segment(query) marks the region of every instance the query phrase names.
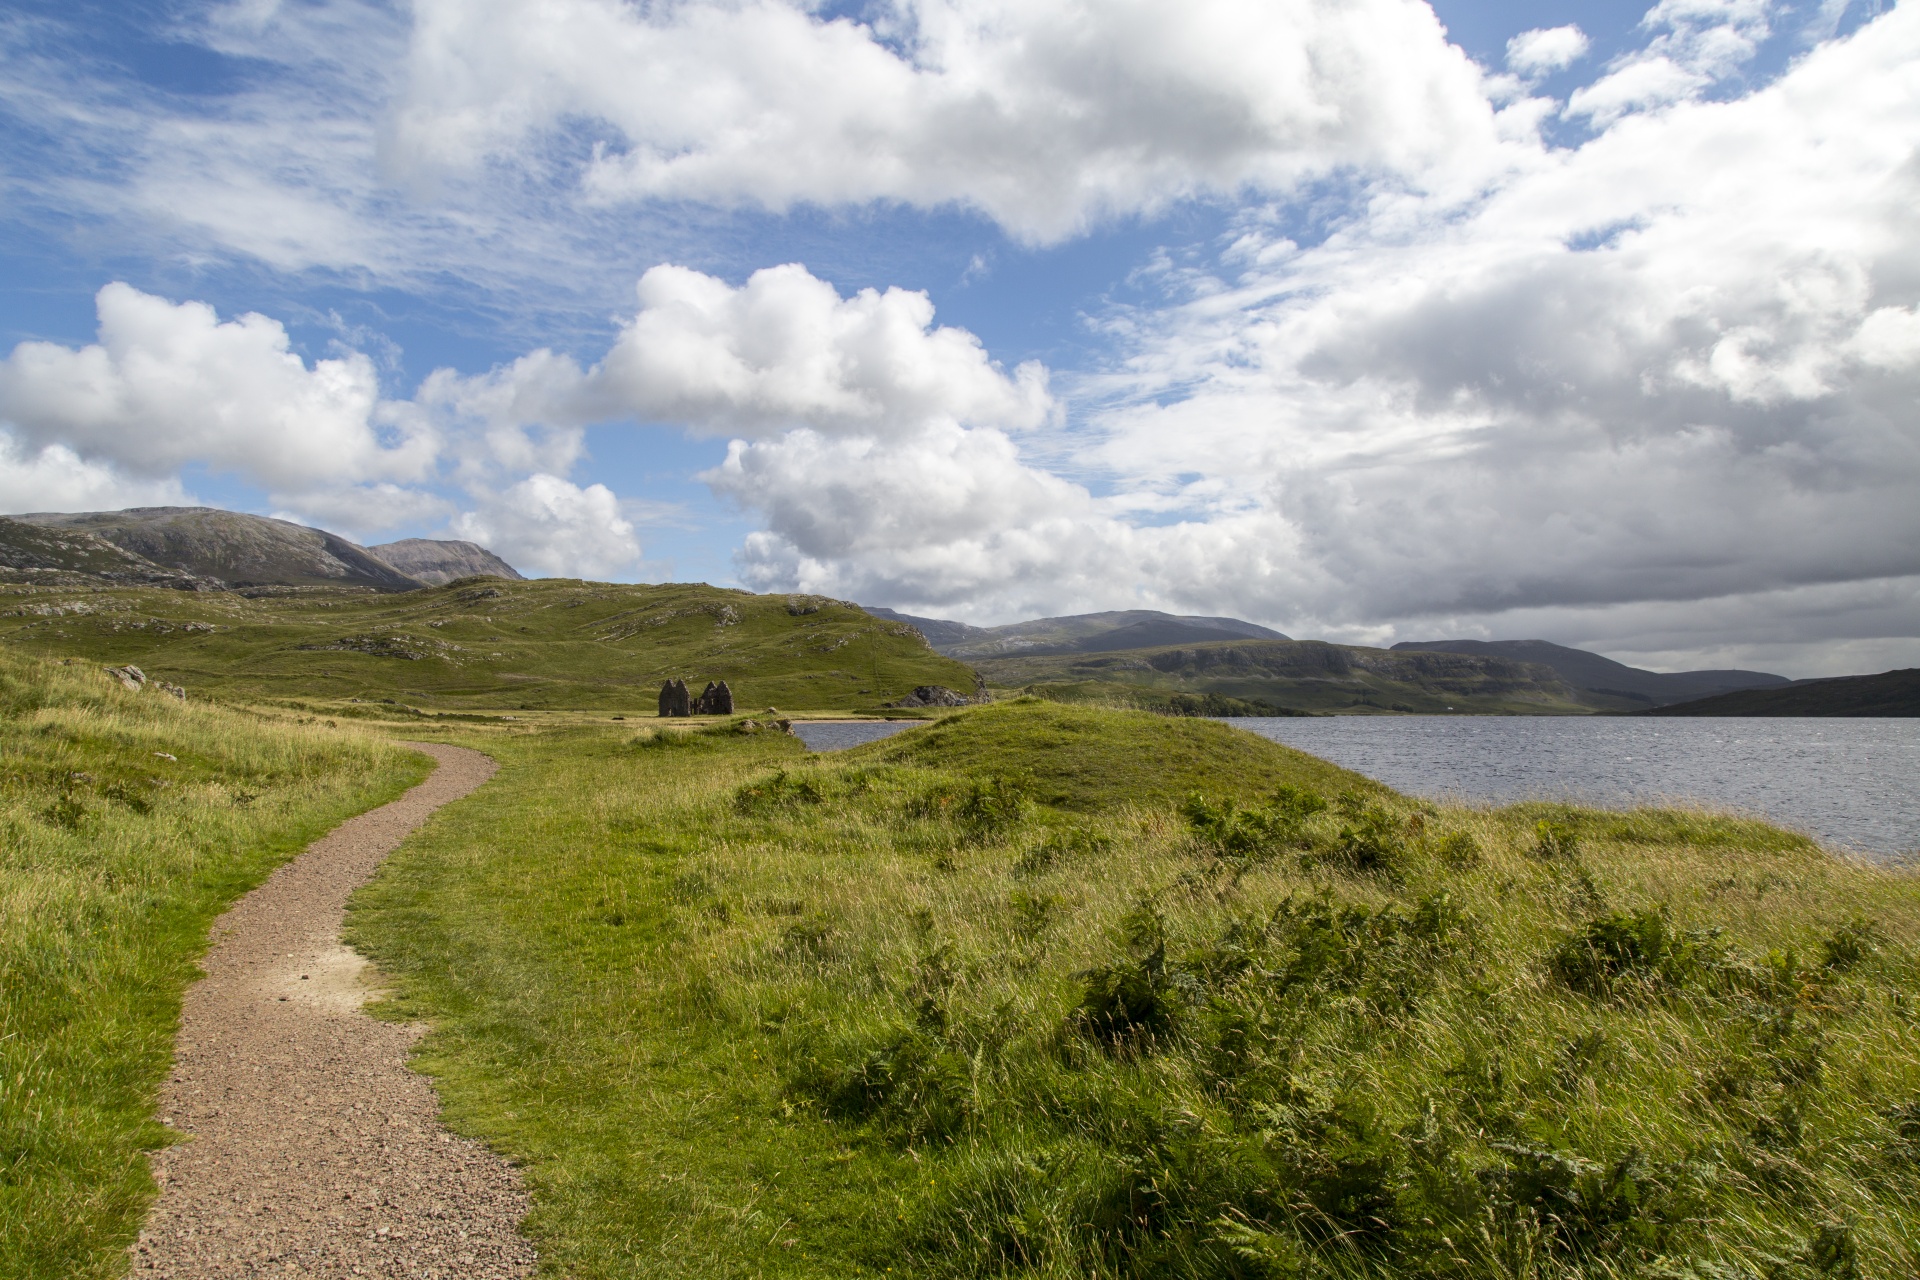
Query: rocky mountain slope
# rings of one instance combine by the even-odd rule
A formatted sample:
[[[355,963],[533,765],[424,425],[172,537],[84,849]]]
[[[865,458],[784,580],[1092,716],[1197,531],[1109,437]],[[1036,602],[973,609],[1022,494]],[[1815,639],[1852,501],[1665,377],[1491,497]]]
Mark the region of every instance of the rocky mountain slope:
[[[191,576],[217,586],[355,586],[384,591],[409,591],[424,585],[358,545],[332,533],[266,517],[202,507],[151,507],[112,512],[22,514],[11,519],[53,532],[77,543],[79,534],[118,548],[155,570]]]
[[[478,544],[460,540],[436,540],[413,538],[367,547],[369,552],[408,576],[430,585],[442,585],[464,577],[491,576],[516,581],[524,580],[521,574],[503,559]]]
[[[1600,705],[1619,704],[1622,708],[1660,706],[1742,689],[1778,687],[1791,683],[1785,676],[1742,670],[1701,670],[1666,674],[1628,666],[1594,653],[1540,640],[1499,641],[1441,640],[1394,644],[1394,652],[1425,651],[1487,656],[1540,664],[1553,669],[1566,683]]]
[[[1118,651],[1175,644],[1204,643],[1233,638],[1285,640],[1289,637],[1260,625],[1233,618],[1172,615],[1154,610],[1127,610],[1037,619],[987,628],[946,620],[918,617],[876,607],[866,607],[870,614],[918,627],[938,651],[965,661],[1021,654],[1033,656]]]

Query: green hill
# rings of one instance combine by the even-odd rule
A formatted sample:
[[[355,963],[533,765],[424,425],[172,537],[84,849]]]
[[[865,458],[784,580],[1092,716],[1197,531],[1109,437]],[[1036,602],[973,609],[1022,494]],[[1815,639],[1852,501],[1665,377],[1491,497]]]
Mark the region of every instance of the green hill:
[[[970,659],[993,688],[1026,688],[1040,695],[1066,700],[1116,701],[1112,685],[1139,689],[1138,702],[1161,702],[1171,693],[1214,694],[1301,710],[1374,713],[1588,714],[1597,708],[1546,666],[1499,656],[1425,651],[1394,651],[1307,641],[1250,639],[1097,653],[1025,655]]]
[[[242,591],[188,591],[101,585],[99,580],[68,576],[56,582],[0,582],[0,646],[19,652],[141,666],[148,674],[203,694],[242,699],[302,699],[350,709],[354,700],[446,710],[595,709],[651,714],[663,679],[729,681],[741,710],[875,707],[922,684],[973,689],[970,669],[931,650],[911,627],[874,619],[853,605],[820,597],[756,595],[698,584],[626,585],[551,579],[518,582],[477,578],[401,593],[349,587],[265,587]]]
[[[1664,716],[1813,717],[1920,717],[1920,669],[1901,669],[1877,674],[1801,681],[1782,688],[1752,689],[1718,695],[1647,711],[1641,714]]]
[[[857,749],[852,756],[981,776],[1031,777],[1038,799],[1064,808],[1089,811],[1126,802],[1151,805],[1172,803],[1194,790],[1253,795],[1283,783],[1328,792],[1370,793],[1381,789],[1371,780],[1307,754],[1210,720],[1168,719],[1139,713],[1023,700],[961,713],[930,726]]]

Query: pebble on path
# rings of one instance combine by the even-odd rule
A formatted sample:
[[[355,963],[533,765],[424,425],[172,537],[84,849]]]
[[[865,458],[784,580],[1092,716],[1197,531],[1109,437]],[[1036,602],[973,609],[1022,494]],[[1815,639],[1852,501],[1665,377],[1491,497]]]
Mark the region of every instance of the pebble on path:
[[[398,800],[344,823],[285,866],[215,923],[203,979],[187,992],[171,1076],[162,1090],[160,1116],[188,1139],[152,1156],[160,1194],[132,1251],[133,1276],[202,1280],[273,1275],[485,1280],[531,1276],[537,1256],[516,1228],[528,1205],[514,1168],[481,1145],[452,1135],[438,1124],[438,1101],[427,1079],[407,1068],[408,1052],[423,1027],[378,1021],[362,1013],[364,961],[338,941],[347,897],[434,808],[472,792],[495,772],[494,762],[480,752],[434,744],[416,744],[439,762],[433,775]]]

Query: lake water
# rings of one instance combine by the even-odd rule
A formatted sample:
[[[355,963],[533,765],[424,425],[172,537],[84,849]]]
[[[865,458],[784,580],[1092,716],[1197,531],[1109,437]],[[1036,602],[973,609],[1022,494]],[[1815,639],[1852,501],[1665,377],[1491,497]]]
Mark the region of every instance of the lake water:
[[[1303,718],[1241,718],[1226,722],[1330,760],[1415,795],[1477,803],[1549,798],[1614,808],[1653,803],[1694,803],[1758,814],[1837,846],[1873,853],[1920,851],[1920,719],[1338,716]],[[795,723],[795,730],[812,750],[841,750],[911,728],[915,722]]]
[[[1356,770],[1408,793],[1434,798],[1497,803],[1548,797],[1612,808],[1663,802],[1688,802],[1758,814],[1834,845],[1877,854],[1920,850],[1920,719],[1544,717],[1340,717],[1235,719],[1232,724]]]
[[[916,721],[812,722],[795,721],[792,728],[809,749],[815,751],[829,751],[845,749],[884,738],[924,722]]]

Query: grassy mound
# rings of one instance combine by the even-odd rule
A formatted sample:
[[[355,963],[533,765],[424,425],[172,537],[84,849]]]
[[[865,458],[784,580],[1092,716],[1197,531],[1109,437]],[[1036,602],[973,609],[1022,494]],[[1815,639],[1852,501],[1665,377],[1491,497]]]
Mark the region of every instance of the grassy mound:
[[[1172,803],[1194,790],[1229,796],[1256,796],[1284,783],[1334,793],[1380,791],[1379,784],[1307,754],[1214,721],[1170,718],[1141,712],[1023,699],[968,711],[849,753],[848,760],[889,762],[968,775],[1030,778],[1035,799],[1061,808],[1088,811],[1128,802],[1151,806]]]
[[[214,916],[280,862],[343,818],[393,796],[424,774],[424,758],[366,738],[321,727],[267,724],[229,711],[178,702],[156,691],[127,692],[95,666],[64,666],[0,656],[0,1276],[58,1278],[118,1275],[153,1188],[144,1153],[171,1140],[152,1115],[153,1094],[168,1068],[181,997]]]
[[[501,741],[501,780],[400,851],[355,908],[355,939],[402,981],[402,1008],[438,1019],[424,1050],[456,1124],[522,1159],[536,1200],[529,1227],[555,1270],[577,1276],[1342,1277],[1852,1280],[1915,1274],[1920,1251],[1920,886],[1911,874],[1832,859],[1806,840],[1759,823],[1679,810],[1604,814],[1545,804],[1490,811],[1422,805],[1216,726],[1049,706],[985,708],[861,751],[807,759],[785,738],[709,736],[696,751],[648,750],[611,735]],[[1005,781],[1030,769],[1034,794]]]

